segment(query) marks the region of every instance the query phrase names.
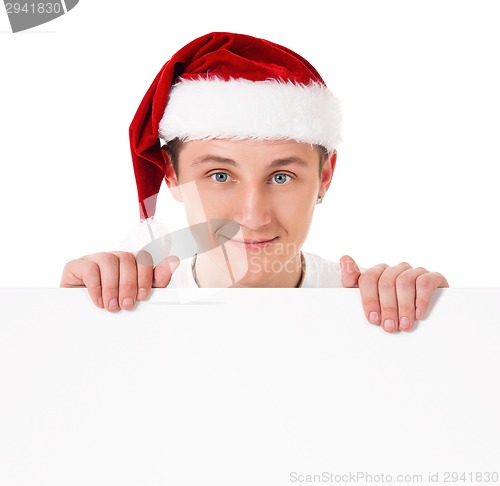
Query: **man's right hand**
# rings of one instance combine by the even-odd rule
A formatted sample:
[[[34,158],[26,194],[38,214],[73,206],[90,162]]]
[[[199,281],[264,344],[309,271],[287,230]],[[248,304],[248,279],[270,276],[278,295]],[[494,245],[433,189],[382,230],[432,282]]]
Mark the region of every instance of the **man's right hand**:
[[[156,266],[138,263],[135,255],[127,252],[118,251],[91,254],[69,262],[65,265],[60,284],[62,288],[87,287],[91,298],[95,305],[110,311],[116,311],[120,309],[130,310],[135,306],[136,302],[147,299],[153,287],[165,287],[169,284],[173,272],[179,263],[178,259],[170,257]],[[142,257],[140,261],[146,261]]]

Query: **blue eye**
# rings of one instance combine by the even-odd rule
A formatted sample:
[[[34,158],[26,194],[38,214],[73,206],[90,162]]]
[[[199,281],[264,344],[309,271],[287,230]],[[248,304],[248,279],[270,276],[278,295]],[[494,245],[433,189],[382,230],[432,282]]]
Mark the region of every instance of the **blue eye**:
[[[228,175],[227,173],[223,172],[219,172],[212,174],[210,177],[217,182],[222,183],[227,181],[229,176]]]
[[[273,177],[273,181],[278,184],[283,184],[287,182],[290,178],[290,176],[286,174],[278,173],[280,174],[275,174]]]

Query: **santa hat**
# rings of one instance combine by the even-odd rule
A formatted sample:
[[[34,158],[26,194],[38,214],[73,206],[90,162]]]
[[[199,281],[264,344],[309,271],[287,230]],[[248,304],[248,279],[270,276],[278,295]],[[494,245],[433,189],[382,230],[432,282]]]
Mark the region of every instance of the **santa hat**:
[[[219,139],[289,140],[320,145],[332,152],[340,140],[340,104],[336,97],[326,86],[320,75],[308,61],[289,49],[266,40],[240,34],[215,32],[196,39],[179,50],[160,70],[143,99],[130,126],[129,135],[142,219],[154,216],[157,195],[165,174],[165,164],[161,149],[160,138],[165,142],[178,138],[185,140]]]

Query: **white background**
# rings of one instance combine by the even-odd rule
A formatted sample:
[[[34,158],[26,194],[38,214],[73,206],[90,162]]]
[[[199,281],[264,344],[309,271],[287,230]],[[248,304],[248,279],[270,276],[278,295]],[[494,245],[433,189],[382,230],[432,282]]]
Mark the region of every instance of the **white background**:
[[[65,262],[88,253],[118,249],[125,235],[138,221],[137,197],[128,143],[128,127],[141,99],[162,65],[184,44],[210,31],[232,31],[263,37],[293,49],[308,59],[342,100],[344,117],[343,141],[331,190],[317,211],[306,248],[333,260],[350,253],[365,268],[382,261],[393,265],[403,260],[444,273],[453,287],[499,287],[499,266],[496,253],[500,240],[497,225],[500,110],[498,49],[500,38],[496,1],[341,1],[275,2],[256,0],[243,4],[232,1],[191,2],[83,0],[62,18],[23,33],[12,34],[2,5],[0,13],[0,180],[1,252],[0,287],[57,287]],[[164,185],[157,217],[171,229],[182,224],[175,214],[183,214],[179,204],[172,202]]]

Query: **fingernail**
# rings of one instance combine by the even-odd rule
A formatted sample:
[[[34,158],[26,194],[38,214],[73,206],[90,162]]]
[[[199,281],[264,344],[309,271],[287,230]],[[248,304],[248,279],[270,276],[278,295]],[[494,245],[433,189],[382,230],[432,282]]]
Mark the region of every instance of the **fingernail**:
[[[140,288],[138,292],[138,300],[141,300],[146,298],[147,294],[147,290],[144,288]]]
[[[416,308],[416,319],[420,319],[422,316],[422,312],[420,308]]]
[[[118,300],[115,298],[114,298],[110,300],[108,306],[109,309],[114,310],[118,308]]]
[[[377,312],[372,311],[369,315],[369,321],[372,323],[377,324],[379,321],[379,316]]]
[[[97,303],[98,307],[102,308],[104,307],[103,300],[101,296],[99,296],[97,300]]]
[[[395,325],[394,320],[390,319],[386,319],[383,326],[386,331],[392,331],[395,329]]]
[[[410,321],[408,317],[404,316],[402,318],[401,316],[399,327],[404,330],[409,329],[410,325]]]
[[[129,297],[123,299],[122,304],[122,308],[124,308],[129,309],[133,307],[134,303],[133,299]]]

